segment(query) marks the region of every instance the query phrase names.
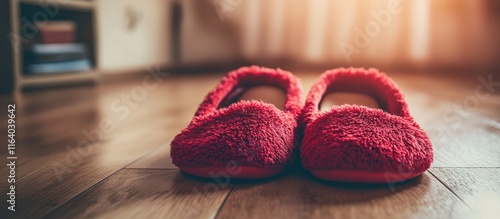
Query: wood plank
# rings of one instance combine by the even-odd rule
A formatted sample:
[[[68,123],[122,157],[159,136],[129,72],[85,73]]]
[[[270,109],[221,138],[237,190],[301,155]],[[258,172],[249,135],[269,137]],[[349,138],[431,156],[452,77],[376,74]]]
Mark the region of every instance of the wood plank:
[[[479,215],[479,218],[497,218],[500,214],[500,168],[432,168],[431,172],[449,188]]]
[[[210,181],[205,181],[186,176],[177,170],[150,170],[124,169],[115,174],[88,190],[84,192],[47,215],[43,218],[180,218],[213,218],[229,192],[233,185],[229,184],[220,186],[214,182]]]
[[[163,146],[159,149],[139,159],[133,163],[127,166],[126,168],[139,169],[179,169],[173,163],[172,165],[172,160],[170,156],[170,148],[169,144]]]
[[[138,142],[137,139],[143,137],[135,136],[131,138],[125,138],[107,143],[99,144],[95,146],[88,146],[83,149],[92,151],[92,153],[86,156],[79,154],[76,150],[67,152],[53,153],[40,158],[35,159],[24,165],[17,167],[17,172],[16,187],[18,190],[16,198],[17,205],[17,212],[14,214],[3,208],[0,211],[1,215],[16,216],[12,218],[22,218],[31,217],[37,215],[42,215],[57,207],[76,195],[84,191],[96,183],[128,164],[135,160],[155,147],[156,143],[141,142],[141,148],[131,145],[121,148],[117,148],[130,142]]]
[[[459,76],[453,77],[446,75],[437,75],[393,74],[392,76],[404,92],[412,114],[416,120],[428,133],[434,146],[435,156],[433,167],[500,167],[500,151],[498,147],[500,140],[500,87],[494,86],[490,89],[486,88],[481,79],[488,81],[489,74]],[[498,77],[493,81],[499,81]]]
[[[120,107],[126,106],[122,99],[125,94],[132,98],[133,92],[145,87],[142,80],[88,87],[80,87],[45,90],[41,90],[18,94],[14,97],[4,97],[0,99],[4,105],[13,99],[17,102],[17,165],[16,191],[17,213],[7,212],[7,202],[0,203],[0,215],[17,218],[27,218],[43,215],[56,208],[85,190],[146,154],[169,142],[173,136],[188,124],[196,108],[206,92],[214,86],[220,76],[194,77],[173,77],[166,78],[153,89],[149,90],[143,98],[133,101],[134,105],[128,108],[128,113],[116,112],[112,106],[113,102],[121,101]],[[115,127],[111,131],[107,132],[91,144],[85,145],[77,150],[79,143],[90,139],[82,132],[102,129],[102,122],[110,119]],[[0,189],[2,193],[7,193],[7,185],[3,183]],[[8,172],[0,171],[0,178],[6,179]],[[6,150],[0,150],[0,157],[6,157]],[[6,136],[0,134],[0,139],[6,141]],[[200,88],[202,93],[192,87]],[[183,98],[189,95],[193,98]]]
[[[85,191],[109,176],[123,168],[173,168],[168,161],[168,145],[174,135],[187,126],[199,104],[208,91],[214,87],[222,75],[194,75],[170,76],[153,89],[133,107],[125,118],[121,119],[122,113],[113,110],[112,103],[144,87],[142,80],[100,84],[94,87],[81,87],[35,91],[0,97],[1,105],[14,101],[18,104],[17,125],[18,159],[16,188],[18,212],[14,215],[6,211],[6,201],[0,204],[1,217],[30,218],[47,214],[70,200],[73,206],[86,206],[83,198],[73,204],[72,198]],[[408,217],[458,217],[463,213],[467,215],[471,211],[459,200],[463,197],[436,173],[458,196],[458,198],[428,173],[420,179],[396,186],[394,193],[390,188],[377,186],[360,187],[326,183],[312,179],[307,175],[291,173],[283,176],[263,181],[241,182],[220,213],[220,218],[233,217],[281,216],[300,217],[339,216]],[[479,83],[475,78],[443,77],[436,75],[404,74],[393,74],[394,78],[406,94],[412,112],[416,119],[429,133],[434,144],[436,153],[434,167],[500,167],[499,133],[500,97],[498,93],[489,93],[488,98],[482,99],[474,110],[464,112],[456,111],[459,121],[446,117],[454,104],[462,104],[471,95],[475,96],[475,90]],[[74,149],[80,141],[87,139],[81,131],[99,128],[103,119],[112,119],[116,128],[91,145],[85,146],[82,150],[93,150],[80,159],[65,161],[75,153],[66,151],[68,145]],[[313,74],[300,73],[306,93],[319,73]],[[62,181],[53,167],[54,162],[66,163],[70,170],[62,172]],[[478,174],[483,181],[488,180],[487,173],[470,173],[470,179],[476,179]],[[174,193],[171,199],[186,197],[186,193]],[[121,182],[135,188],[132,182],[123,177]],[[97,208],[88,210],[100,215],[106,213]],[[6,179],[7,171],[0,171],[0,179]],[[459,185],[459,189],[470,192],[465,185]],[[0,157],[6,157],[6,150],[0,150]],[[436,130],[445,130],[447,135],[440,135]],[[118,202],[114,208],[119,209],[124,202]],[[0,134],[0,141],[5,142],[6,136]],[[123,171],[146,171],[150,170],[127,169]],[[2,183],[0,189],[3,194],[6,190]],[[5,132],[7,127],[1,126],[0,131]],[[189,185],[202,186],[191,181]],[[186,183],[182,179],[174,183]],[[138,190],[137,197],[144,191]],[[187,194],[194,199],[195,194]],[[178,171],[172,169],[159,171]],[[103,197],[107,193],[102,189]],[[455,175],[449,174],[450,179]]]
[[[279,177],[268,181],[253,183],[243,183],[237,184],[226,201],[217,218],[244,218],[466,218],[471,217],[473,213],[467,206],[436,179],[427,173],[420,177],[405,183],[397,184],[392,187],[388,185],[362,185],[339,183],[330,183],[318,180],[305,173],[296,173]]]

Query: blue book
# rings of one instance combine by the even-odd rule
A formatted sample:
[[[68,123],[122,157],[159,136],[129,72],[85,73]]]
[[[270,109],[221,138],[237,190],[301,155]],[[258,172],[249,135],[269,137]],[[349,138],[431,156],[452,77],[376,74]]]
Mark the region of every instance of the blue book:
[[[30,64],[28,67],[28,73],[36,74],[57,73],[68,72],[83,71],[87,71],[92,69],[91,64],[89,59],[81,59],[83,60],[79,60],[60,62],[45,63],[35,64]]]
[[[66,43],[62,44],[35,44],[29,47],[25,55],[25,62],[30,63],[38,63],[55,62],[68,61],[79,60],[88,58],[88,53],[85,44],[81,43]]]

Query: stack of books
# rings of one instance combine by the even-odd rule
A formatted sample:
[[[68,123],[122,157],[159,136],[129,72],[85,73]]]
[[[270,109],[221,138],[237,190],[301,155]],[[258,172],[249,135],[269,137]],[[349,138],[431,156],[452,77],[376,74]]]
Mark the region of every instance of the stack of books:
[[[76,42],[75,37],[76,24],[71,21],[53,21],[46,23],[36,24],[39,33],[36,42],[26,47],[25,46],[24,65],[24,72],[28,74],[45,74],[80,71],[89,71],[92,67],[85,44],[83,43]]]

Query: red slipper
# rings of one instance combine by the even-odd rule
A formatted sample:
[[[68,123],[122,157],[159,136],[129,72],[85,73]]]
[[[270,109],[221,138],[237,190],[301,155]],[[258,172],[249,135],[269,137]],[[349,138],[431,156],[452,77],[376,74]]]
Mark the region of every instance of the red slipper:
[[[188,127],[175,137],[171,144],[171,155],[173,163],[186,173],[202,177],[216,177],[220,176],[240,178],[257,178],[268,177],[280,173],[291,161],[294,148],[297,142],[297,120],[302,108],[301,95],[301,88],[299,80],[289,72],[278,69],[277,70],[254,66],[250,67],[243,67],[228,74],[205,98]],[[262,89],[262,86],[266,86],[264,96],[256,97],[251,97],[255,90]],[[271,98],[270,88],[273,93],[281,93],[283,98]],[[274,102],[282,102],[273,104],[256,100],[270,100]]]
[[[325,72],[313,86],[306,100],[301,119],[302,124],[305,128],[303,141],[300,150],[301,158],[303,167],[315,176],[322,179],[333,181],[369,183],[386,183],[406,180],[418,176],[429,168],[433,160],[433,151],[431,143],[427,135],[412,118],[402,93],[393,81],[384,74],[375,69],[368,70],[351,68],[347,69],[341,68]],[[343,92],[357,93],[371,96],[373,101],[367,104],[372,107],[351,104],[335,105],[329,105],[327,110],[321,112],[320,107],[326,103],[329,95],[341,94]],[[349,101],[355,100],[350,97]]]

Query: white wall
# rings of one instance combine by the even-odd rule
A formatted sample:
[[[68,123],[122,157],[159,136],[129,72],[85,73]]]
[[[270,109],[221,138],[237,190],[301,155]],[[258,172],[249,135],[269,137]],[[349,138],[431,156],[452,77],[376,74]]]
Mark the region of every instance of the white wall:
[[[97,22],[98,52],[98,65],[101,72],[112,73],[128,72],[143,69],[147,67],[159,65],[163,66],[172,64],[170,44],[171,38],[170,34],[171,20],[171,0],[97,0],[97,13],[96,18]],[[210,0],[182,0],[181,45],[181,65],[204,65],[208,64],[235,61],[238,57],[238,37],[236,28],[232,22],[221,20],[218,16],[214,6]],[[133,29],[128,29],[127,24],[131,17],[137,17],[137,26]]]
[[[146,0],[142,1],[130,0],[97,0],[97,9],[96,18],[97,22],[98,62],[99,69],[104,72],[117,72],[143,69],[148,66],[165,65],[169,64],[170,60],[170,36],[169,32],[170,24],[170,1],[160,0]],[[135,28],[128,28],[129,23],[133,17],[137,17],[137,22]]]
[[[187,65],[204,65],[212,63],[226,63],[237,60],[239,56],[238,39],[239,41],[239,32],[237,24],[228,19],[228,13],[225,19],[221,18],[217,13],[215,1],[209,0],[181,0],[183,11],[181,37],[181,63]]]

